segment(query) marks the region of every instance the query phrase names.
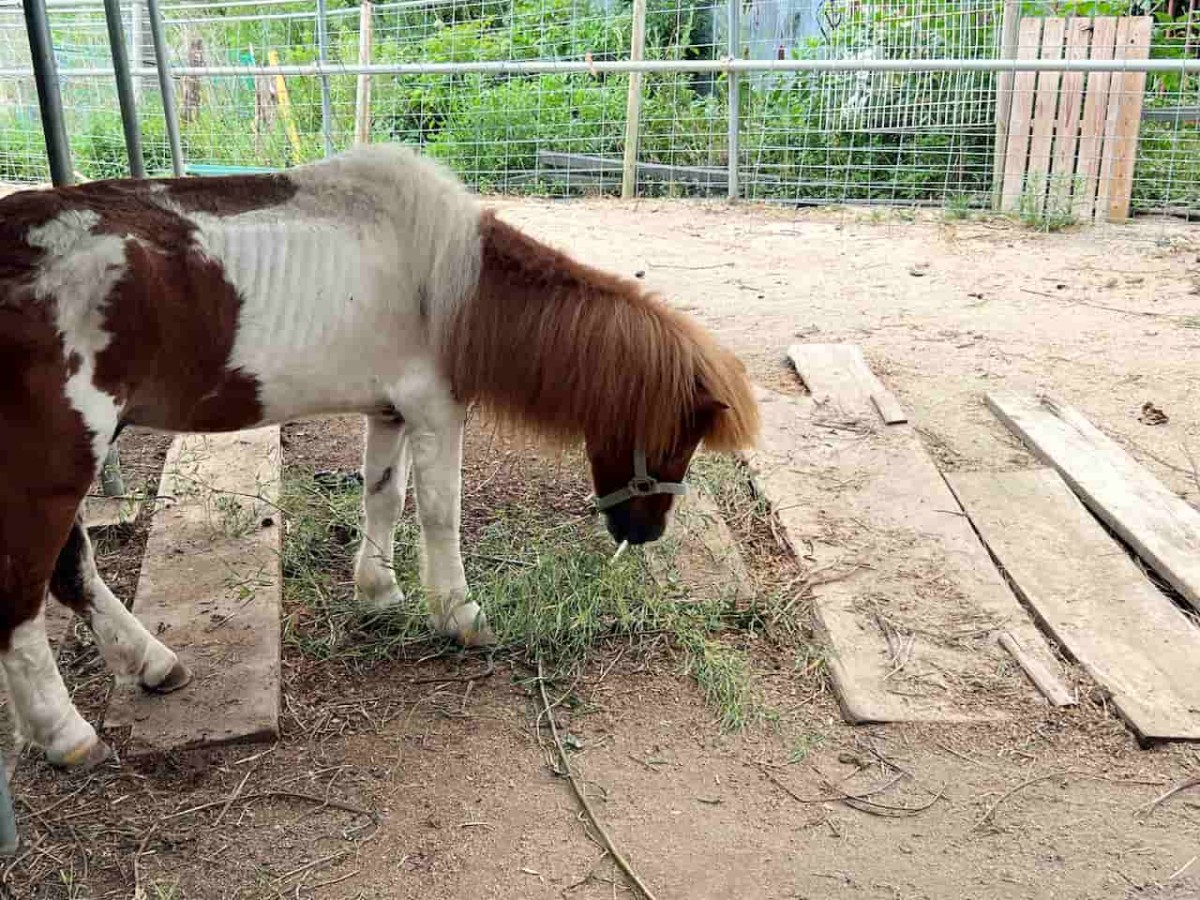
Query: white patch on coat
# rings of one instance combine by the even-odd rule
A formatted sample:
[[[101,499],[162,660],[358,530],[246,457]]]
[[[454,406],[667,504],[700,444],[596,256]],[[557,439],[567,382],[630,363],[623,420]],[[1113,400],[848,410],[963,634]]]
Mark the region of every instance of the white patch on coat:
[[[101,217],[92,210],[66,210],[49,222],[30,229],[26,238],[28,244],[45,252],[34,281],[34,291],[39,298],[53,304],[56,324],[66,359],[77,358],[78,365],[66,384],[66,396],[92,433],[93,456],[98,465],[102,463],[118,423],[120,409],[115,398],[94,385],[95,357],[110,344],[111,336],[104,329],[105,308],[113,289],[128,270],[124,237],[111,234],[95,234],[92,230]]]
[[[292,170],[297,193],[284,204],[231,216],[192,214],[199,249],[219,263],[242,300],[231,365],[258,379],[265,422],[313,415],[364,410],[390,401],[401,383],[419,381],[430,391],[415,402],[444,405],[450,389],[427,374],[437,368],[437,336],[463,300],[473,295],[480,267],[479,210],[474,198],[439,166],[402,149],[382,144]]]

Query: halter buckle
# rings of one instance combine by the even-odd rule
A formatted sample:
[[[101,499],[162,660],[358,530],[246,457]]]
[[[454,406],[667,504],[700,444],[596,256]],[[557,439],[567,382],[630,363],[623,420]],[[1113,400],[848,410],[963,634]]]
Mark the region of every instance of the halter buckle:
[[[647,476],[636,476],[629,481],[628,487],[631,493],[636,496],[650,496],[656,493],[658,484],[657,479]]]

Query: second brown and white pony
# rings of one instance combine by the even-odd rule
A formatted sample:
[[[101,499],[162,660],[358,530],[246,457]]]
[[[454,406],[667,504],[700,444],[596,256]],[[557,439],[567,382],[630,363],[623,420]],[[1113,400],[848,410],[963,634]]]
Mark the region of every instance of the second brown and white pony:
[[[492,641],[484,613],[468,593],[459,546],[461,459],[465,410],[472,402],[548,438],[585,440],[599,503],[615,540],[642,543],[659,537],[697,445],[724,451],[752,443],[758,416],[743,366],[697,326],[628,282],[579,264],[500,221],[439,167],[398,147],[374,147],[277,175],[191,180],[114,181],[15,194],[0,202],[0,653],[20,734],[60,766],[94,764],[108,751],[71,703],[48,644],[42,610],[47,591],[89,621],[109,668],[153,691],[177,690],[191,678],[176,656],[130,614],[97,573],[78,508],[109,449],[125,425],[189,432],[230,431],[317,415],[360,412],[366,416],[364,535],[354,578],[362,600],[381,608],[403,601],[392,570],[393,536],[412,467],[422,539],[422,573],[433,627],[467,645]]]

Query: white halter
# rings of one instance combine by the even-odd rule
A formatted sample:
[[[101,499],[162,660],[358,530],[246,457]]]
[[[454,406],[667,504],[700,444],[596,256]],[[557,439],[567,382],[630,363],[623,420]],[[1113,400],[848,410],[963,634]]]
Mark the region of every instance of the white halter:
[[[636,497],[641,497],[662,494],[682,496],[687,494],[687,487],[685,483],[661,482],[648,474],[645,451],[639,447],[634,452],[634,475],[626,486],[595,500],[595,506],[598,512],[602,512]]]

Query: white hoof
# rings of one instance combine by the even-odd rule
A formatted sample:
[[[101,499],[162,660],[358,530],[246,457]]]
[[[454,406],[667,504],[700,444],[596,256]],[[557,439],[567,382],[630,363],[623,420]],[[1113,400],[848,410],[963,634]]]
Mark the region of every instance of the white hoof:
[[[368,593],[361,589],[356,589],[355,603],[367,612],[383,612],[403,605],[405,601],[405,596],[398,586],[393,584],[375,593]]]
[[[472,601],[459,605],[447,613],[429,615],[429,625],[439,633],[456,641],[466,647],[477,647],[492,646],[498,642],[488,623],[486,616],[478,604]]]
[[[87,770],[103,762],[111,756],[111,749],[99,739],[93,727],[75,712],[60,728],[56,734],[44,745],[43,750],[48,761],[57,768]]]

